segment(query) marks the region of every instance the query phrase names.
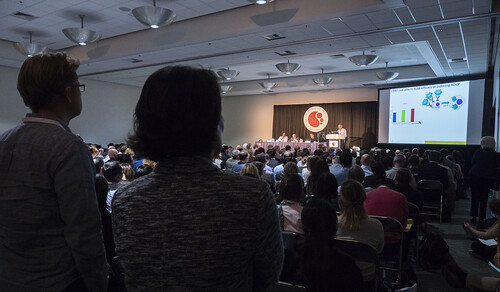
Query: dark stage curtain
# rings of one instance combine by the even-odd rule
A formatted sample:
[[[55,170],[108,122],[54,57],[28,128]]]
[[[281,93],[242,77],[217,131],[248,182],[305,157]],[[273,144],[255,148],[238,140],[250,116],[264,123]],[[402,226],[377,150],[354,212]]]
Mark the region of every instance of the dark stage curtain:
[[[337,131],[337,124],[342,124],[347,131],[348,139],[348,147],[355,145],[364,148],[370,148],[376,145],[377,118],[378,114],[378,102],[353,102],[351,103],[335,103],[313,104],[289,105],[274,105],[273,128],[273,136],[276,140],[284,131],[290,139],[293,132],[301,139],[308,140],[310,132],[306,128],[303,121],[304,114],[311,106],[320,106],[325,109],[328,114],[328,123],[325,129],[321,131],[326,134],[332,131]]]

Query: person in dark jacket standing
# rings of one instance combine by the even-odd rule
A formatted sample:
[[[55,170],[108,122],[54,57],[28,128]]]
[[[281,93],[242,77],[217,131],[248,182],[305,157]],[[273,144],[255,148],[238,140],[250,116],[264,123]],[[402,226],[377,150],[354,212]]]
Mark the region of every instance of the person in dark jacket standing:
[[[471,163],[471,168],[468,173],[471,178],[471,205],[470,214],[471,218],[470,222],[474,224],[476,223],[476,219],[478,215],[481,222],[486,216],[486,210],[489,190],[493,186],[500,162],[500,154],[495,151],[495,141],[493,137],[489,136],[486,136],[481,139],[481,149],[478,149],[474,154]],[[478,207],[479,209],[479,214],[478,213]]]

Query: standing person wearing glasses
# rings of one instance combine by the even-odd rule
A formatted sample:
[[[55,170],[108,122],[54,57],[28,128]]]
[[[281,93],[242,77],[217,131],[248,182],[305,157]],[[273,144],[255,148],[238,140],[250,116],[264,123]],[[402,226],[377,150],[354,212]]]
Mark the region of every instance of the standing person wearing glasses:
[[[2,291],[106,291],[107,281],[107,268],[99,213],[95,191],[95,172],[93,162],[87,147],[68,127],[69,122],[80,114],[82,109],[81,93],[86,87],[79,83],[76,72],[79,62],[62,54],[32,56],[24,62],[19,72],[17,88],[25,104],[33,112],[26,115],[21,124],[0,135],[0,286]]]

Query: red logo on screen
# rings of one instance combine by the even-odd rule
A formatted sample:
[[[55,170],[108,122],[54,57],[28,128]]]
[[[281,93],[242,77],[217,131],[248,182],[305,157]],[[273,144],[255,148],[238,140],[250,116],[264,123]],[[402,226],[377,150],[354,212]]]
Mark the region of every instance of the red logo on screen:
[[[309,108],[306,112],[304,116],[304,124],[309,131],[315,132],[323,130],[326,126],[328,122],[328,116],[326,112],[323,108],[316,106]]]

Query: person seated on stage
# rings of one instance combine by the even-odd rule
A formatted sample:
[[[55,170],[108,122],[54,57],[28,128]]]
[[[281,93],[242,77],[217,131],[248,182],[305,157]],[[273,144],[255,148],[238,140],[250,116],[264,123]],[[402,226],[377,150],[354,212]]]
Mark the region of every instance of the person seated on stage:
[[[280,142],[288,142],[288,136],[287,138],[285,131],[284,133],[283,131],[282,136],[281,136],[275,141]]]
[[[311,142],[316,142],[317,140],[314,133],[310,133],[310,139],[309,137],[310,141]]]
[[[299,139],[298,139],[296,134],[292,134],[292,138],[291,138],[290,142],[294,143],[298,143],[299,141]]]

